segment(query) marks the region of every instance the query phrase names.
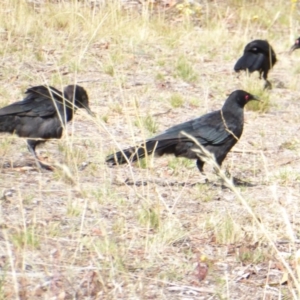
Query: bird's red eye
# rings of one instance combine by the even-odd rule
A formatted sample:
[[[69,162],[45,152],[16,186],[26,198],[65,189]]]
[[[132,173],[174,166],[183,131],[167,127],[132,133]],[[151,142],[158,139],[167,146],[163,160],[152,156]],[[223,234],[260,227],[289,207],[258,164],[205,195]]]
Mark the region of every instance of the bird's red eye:
[[[249,97],[249,95],[245,95],[245,100],[248,101]]]

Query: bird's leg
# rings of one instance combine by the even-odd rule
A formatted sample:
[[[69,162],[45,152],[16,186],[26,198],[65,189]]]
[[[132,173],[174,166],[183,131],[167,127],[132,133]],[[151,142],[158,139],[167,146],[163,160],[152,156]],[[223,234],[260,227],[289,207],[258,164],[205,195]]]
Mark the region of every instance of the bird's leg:
[[[200,171],[202,175],[206,175],[205,174],[203,170],[204,162],[199,159],[197,159],[196,163],[199,171]]]
[[[272,85],[267,79],[267,75],[269,75],[265,72],[264,71],[263,76],[264,81],[265,79],[264,90],[267,89],[272,89]]]
[[[206,175],[204,171],[203,172],[204,162],[199,159],[198,158],[196,162],[199,172],[200,170],[200,172],[205,178],[205,183],[209,182],[208,181],[208,177],[207,179]]]
[[[263,78],[262,77],[262,72],[259,72],[259,79]]]
[[[226,167],[224,174],[225,172],[225,176],[229,179],[231,178],[231,174],[227,168]],[[218,163],[220,169],[221,169],[222,163],[223,160],[217,159],[217,163]],[[216,168],[215,171],[217,171]],[[224,181],[223,178],[222,180]]]
[[[37,156],[35,149],[38,142],[34,140],[27,140],[27,146],[30,153],[34,156],[36,164],[37,164],[38,169],[45,169],[51,171],[53,171],[53,168],[49,165],[42,163]]]

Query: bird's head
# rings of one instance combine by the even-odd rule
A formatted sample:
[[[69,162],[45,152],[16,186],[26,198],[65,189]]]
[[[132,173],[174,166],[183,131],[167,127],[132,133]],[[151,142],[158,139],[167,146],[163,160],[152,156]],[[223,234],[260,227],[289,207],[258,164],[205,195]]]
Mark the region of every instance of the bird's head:
[[[257,53],[257,54],[260,53],[268,52],[268,51],[270,47],[269,43],[265,40],[253,40],[246,45],[244,49],[244,53],[248,52]]]
[[[73,103],[74,103],[75,107],[78,108],[84,108],[90,115],[94,116],[94,114],[89,107],[89,99],[86,90],[82,87],[78,85],[69,85],[65,87],[64,92],[64,97]]]
[[[289,54],[290,54],[295,50],[300,48],[300,36],[297,40],[296,38],[294,45],[290,48]]]
[[[224,106],[227,105],[225,106],[229,105],[229,106],[237,104],[240,108],[244,108],[245,105],[249,102],[253,100],[260,101],[260,100],[258,97],[251,94],[245,91],[241,90],[237,90],[233,92],[229,95],[229,96],[225,102]]]

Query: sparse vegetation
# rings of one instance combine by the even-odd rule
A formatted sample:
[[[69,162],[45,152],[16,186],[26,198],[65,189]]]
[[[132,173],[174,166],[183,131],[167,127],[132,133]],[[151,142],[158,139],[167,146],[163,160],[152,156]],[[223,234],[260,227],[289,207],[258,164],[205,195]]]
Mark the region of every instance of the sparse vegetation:
[[[158,126],[156,122],[155,121],[152,116],[149,115],[147,116],[143,119],[143,123],[146,129],[152,134],[156,133],[157,132],[157,128]]]
[[[295,51],[291,56],[284,55],[299,33],[299,2],[253,0],[206,1],[193,5],[186,1],[167,10],[157,1],[129,8],[126,1],[72,1],[32,1],[2,0],[0,4],[1,106],[20,100],[28,86],[47,83],[60,89],[75,82],[85,87],[89,93],[91,109],[98,114],[94,120],[84,112],[78,112],[61,140],[47,143],[38,152],[41,158],[56,166],[55,172],[39,172],[26,148],[25,140],[4,134],[0,135],[1,256],[0,299],[280,299],[299,299],[299,216],[300,198],[299,189],[300,147],[297,134],[300,126],[299,107],[300,91],[297,78],[300,64],[300,52]],[[118,149],[141,142],[161,130],[219,108],[228,94],[235,89],[244,89],[260,97],[263,102],[246,105],[244,135],[225,160],[222,170],[229,168],[231,175],[248,182],[237,188],[215,174],[211,165],[204,168],[209,181],[205,183],[193,160],[170,157],[155,159],[151,156],[133,165],[109,167],[104,164],[105,155],[113,148]],[[263,91],[263,81],[258,79],[258,73],[234,75],[232,69],[245,44],[254,38],[268,39],[280,59],[268,77],[273,86],[272,90]],[[205,279],[200,278],[199,261],[208,267]],[[7,168],[12,163],[16,168]]]
[[[186,58],[184,56],[180,56],[182,57],[179,57],[176,66],[176,75],[182,79],[187,82],[194,82],[196,81],[198,77],[193,68],[193,67],[190,62],[188,62]]]
[[[146,117],[140,117],[135,121],[135,125],[140,128],[145,129],[152,135],[157,132],[157,128],[158,126],[154,119],[151,115],[147,115]]]
[[[178,93],[174,93],[176,94],[172,94],[170,98],[170,103],[173,108],[177,108],[182,106],[184,102],[183,96]]]

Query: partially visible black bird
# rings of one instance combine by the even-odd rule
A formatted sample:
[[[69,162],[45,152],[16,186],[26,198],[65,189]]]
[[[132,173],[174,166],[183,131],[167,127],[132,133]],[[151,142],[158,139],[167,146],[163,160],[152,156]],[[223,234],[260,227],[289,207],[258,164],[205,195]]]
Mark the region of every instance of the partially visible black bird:
[[[264,88],[270,88],[272,87],[271,83],[267,79],[268,73],[270,69],[274,66],[277,60],[275,53],[273,49],[269,43],[265,40],[254,40],[246,45],[243,55],[236,63],[234,67],[234,71],[238,72],[242,70],[247,70],[251,73],[255,71],[259,71],[259,79],[262,75],[265,82]]]
[[[296,38],[294,45],[290,48],[289,54],[290,54],[295,50],[300,48],[300,36],[297,40]]]
[[[237,90],[232,92],[225,102],[221,110],[215,111],[204,115],[199,118],[171,127],[161,134],[149,139],[144,143],[138,146],[128,148],[110,155],[106,157],[106,162],[113,165],[125,163],[129,161],[134,161],[146,156],[144,155],[154,153],[159,156],[166,154],[173,154],[178,157],[184,157],[197,160],[197,166],[200,172],[203,173],[204,162],[200,159],[194,151],[198,147],[188,138],[181,133],[184,132],[194,137],[197,141],[214,155],[217,162],[220,166],[228,153],[242,135],[244,120],[244,106],[251,100],[259,100],[249,93],[242,90]]]
[[[76,85],[67,85],[63,93],[50,86],[37,86],[29,88],[25,93],[27,95],[22,101],[16,102],[0,109],[0,132],[14,133],[21,137],[28,138],[27,143],[29,151],[37,158],[35,150],[37,145],[44,142],[49,139],[59,139],[62,135],[64,126],[71,120],[77,108],[85,108],[89,114],[93,114],[89,107],[89,102],[87,93],[83,87]],[[47,169],[53,169],[38,160],[40,167]]]

